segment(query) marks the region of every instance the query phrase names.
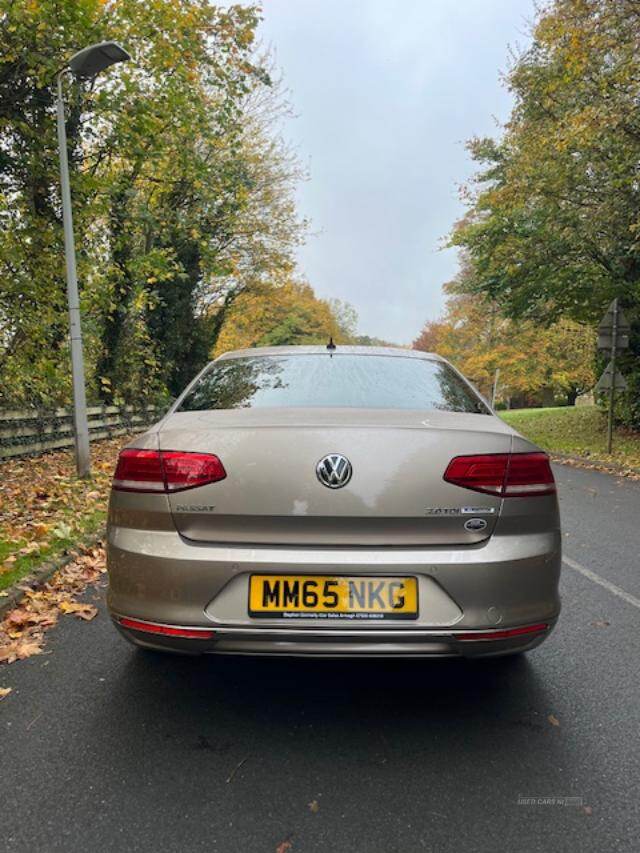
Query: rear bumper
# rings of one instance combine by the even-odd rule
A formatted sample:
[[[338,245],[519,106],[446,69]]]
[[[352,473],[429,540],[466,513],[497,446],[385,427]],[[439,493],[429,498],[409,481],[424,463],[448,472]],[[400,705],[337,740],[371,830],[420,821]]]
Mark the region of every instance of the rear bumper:
[[[192,653],[209,653],[329,656],[483,656],[513,653],[538,646],[554,627],[560,610],[558,587],[561,560],[559,531],[495,536],[482,545],[453,548],[326,548],[219,546],[189,542],[173,531],[143,530],[111,526],[108,531],[109,607],[120,631],[140,646]],[[250,573],[416,575],[420,588],[420,616],[412,622],[361,623],[350,627],[327,620],[321,628],[313,620],[298,619],[295,625],[280,619],[251,619],[247,614],[247,584]],[[194,628],[214,633],[205,639],[168,636],[127,629],[118,624],[122,616],[165,626]],[[542,623],[549,626],[542,631],[505,638],[460,639],[474,630],[487,632]]]
[[[142,630],[132,630],[121,626],[118,616],[113,616],[114,623],[119,631],[134,644],[149,649],[190,654],[213,653],[217,654],[316,657],[495,657],[533,649],[549,635],[555,625],[555,620],[541,628],[534,626],[523,626],[517,630],[526,632],[513,637],[502,638],[504,631],[478,632],[484,634],[495,633],[495,637],[484,636],[479,640],[468,639],[469,632],[453,631],[393,630],[389,629],[379,630],[358,629],[349,631],[330,630],[255,629],[220,628],[213,630],[213,636],[201,639],[168,637]]]

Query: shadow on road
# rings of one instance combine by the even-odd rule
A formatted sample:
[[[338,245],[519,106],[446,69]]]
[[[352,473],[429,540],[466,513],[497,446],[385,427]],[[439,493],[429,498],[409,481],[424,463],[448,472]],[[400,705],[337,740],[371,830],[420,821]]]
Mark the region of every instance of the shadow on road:
[[[260,718],[265,710],[287,717],[303,712],[321,715],[340,713],[349,716],[366,706],[373,716],[416,711],[434,717],[473,708],[476,714],[491,716],[500,711],[512,700],[521,706],[523,695],[540,697],[543,688],[537,677],[535,667],[526,656],[479,661],[451,660],[374,660],[225,657],[182,657],[134,649],[121,681],[122,688],[159,694],[179,690],[182,708],[193,710],[218,706],[240,705],[245,716]]]
[[[571,735],[554,691],[565,689],[550,676],[552,655],[534,652],[528,657],[480,661],[448,660],[340,660],[231,657],[184,657],[142,652],[113,637],[111,626],[103,624],[106,642],[85,652],[72,647],[91,675],[90,690],[56,693],[56,714],[44,715],[29,737],[30,754],[47,767],[41,800],[51,804],[47,826],[56,822],[59,809],[85,828],[78,838],[96,837],[98,820],[109,826],[112,850],[122,842],[109,820],[126,827],[129,849],[275,851],[289,838],[297,851],[446,849],[451,838],[460,836],[458,849],[494,849],[493,827],[517,827],[505,849],[515,849],[531,820],[546,839],[570,826],[579,831],[584,814],[579,809],[531,810],[518,805],[518,796],[593,795],[583,784],[577,791],[569,768],[580,768],[585,742],[582,731]],[[541,837],[527,849],[552,849]],[[70,626],[66,639],[80,636],[81,626]],[[562,718],[562,729],[548,721],[554,711]],[[22,791],[34,785],[31,775],[24,775]],[[483,845],[478,846],[477,827],[483,827]]]
[[[534,663],[525,657],[477,661],[312,660],[235,657],[208,657],[192,658],[157,654],[131,649],[117,677],[111,683],[111,700],[103,718],[95,721],[103,737],[111,727],[115,742],[124,747],[123,762],[130,762],[130,750],[146,752],[153,747],[153,735],[178,747],[226,755],[288,756],[293,761],[311,756],[315,764],[324,762],[318,743],[326,744],[326,758],[333,761],[358,755],[361,762],[385,763],[388,757],[430,755],[445,761],[453,751],[459,764],[491,760],[486,751],[508,752],[520,760],[532,749],[531,736],[546,737],[549,732],[549,702]],[[144,733],[144,746],[131,735],[136,729]]]

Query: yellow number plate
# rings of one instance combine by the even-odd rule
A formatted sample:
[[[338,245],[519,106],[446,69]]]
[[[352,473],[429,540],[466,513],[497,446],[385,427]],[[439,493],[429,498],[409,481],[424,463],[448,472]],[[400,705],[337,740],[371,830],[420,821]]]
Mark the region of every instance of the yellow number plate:
[[[414,577],[339,576],[302,575],[251,575],[249,587],[249,614],[255,617],[308,618],[373,619],[416,619],[418,612],[418,600],[417,581]]]

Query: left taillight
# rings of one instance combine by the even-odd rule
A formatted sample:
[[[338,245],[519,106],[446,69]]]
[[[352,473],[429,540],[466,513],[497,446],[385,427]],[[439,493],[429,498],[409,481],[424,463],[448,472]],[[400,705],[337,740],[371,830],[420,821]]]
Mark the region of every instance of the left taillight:
[[[193,488],[222,480],[226,477],[226,472],[221,461],[216,455],[183,451],[162,451],[131,448],[126,448],[120,453],[112,485],[114,489],[125,491],[170,493]]]

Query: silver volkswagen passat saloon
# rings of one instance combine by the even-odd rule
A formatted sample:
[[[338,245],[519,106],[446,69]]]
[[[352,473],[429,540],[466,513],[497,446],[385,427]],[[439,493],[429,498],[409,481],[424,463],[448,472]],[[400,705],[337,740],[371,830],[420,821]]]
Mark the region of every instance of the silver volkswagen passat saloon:
[[[409,349],[348,347],[260,347],[227,353],[205,367],[160,422],[122,449],[113,481],[108,524],[109,607],[116,627],[132,642],[148,648],[188,652],[331,656],[491,656],[527,651],[544,641],[558,620],[561,543],[556,490],[547,455],[496,417],[471,385],[442,358]]]

